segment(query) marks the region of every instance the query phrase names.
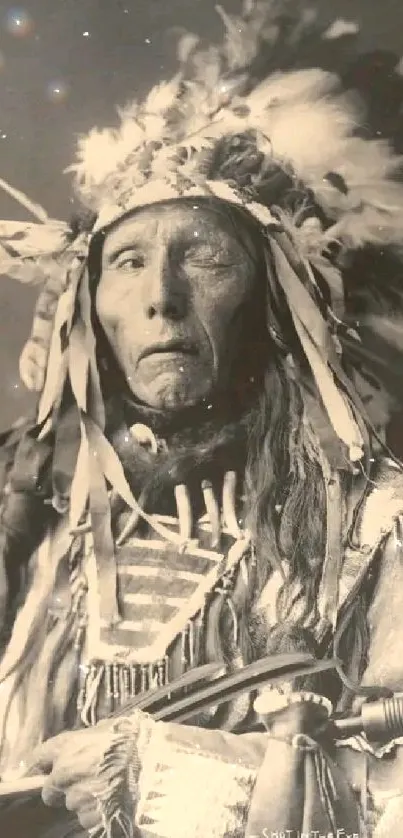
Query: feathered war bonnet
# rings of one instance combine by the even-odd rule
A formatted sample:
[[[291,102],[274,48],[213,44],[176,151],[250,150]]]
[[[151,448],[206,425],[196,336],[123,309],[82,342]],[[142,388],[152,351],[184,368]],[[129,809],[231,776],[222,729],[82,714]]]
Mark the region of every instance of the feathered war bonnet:
[[[143,103],[133,102],[119,112],[119,127],[93,131],[79,140],[76,162],[70,167],[81,202],[96,220],[89,231],[72,232],[3,184],[37,216],[37,224],[0,223],[1,272],[26,282],[43,281],[31,336],[22,353],[20,371],[26,385],[41,392],[37,420],[40,436],[54,433],[53,476],[53,503],[60,512],[67,497],[72,531],[77,528],[88,502],[93,521],[95,548],[104,567],[104,582],[113,564],[107,489],[110,485],[134,509],[138,509],[118,459],[104,435],[105,414],[97,367],[89,288],[88,255],[93,237],[132,209],[177,198],[209,196],[244,209],[259,226],[267,253],[268,298],[280,295],[289,312],[299,343],[334,434],[339,441],[347,462],[359,463],[368,451],[368,434],[361,403],[343,367],[343,335],[358,342],[360,337],[344,325],[345,297],[342,269],[351,254],[368,245],[398,250],[402,243],[403,187],[397,179],[402,163],[385,141],[365,139],[359,133],[361,118],[354,100],[340,91],[337,77],[317,69],[272,73],[263,79],[257,71],[260,56],[274,50],[280,33],[281,7],[274,3],[246,3],[240,19],[218,10],[226,28],[222,46],[201,49],[197,37],[185,35],[179,45],[179,70],[172,80],[155,86]],[[81,426],[81,440],[72,453],[63,431],[63,396],[68,381]],[[64,469],[72,481],[60,491],[57,478],[67,451],[74,458]],[[111,621],[116,617],[114,597],[104,596],[104,616]],[[302,17],[288,36],[294,45],[306,21]],[[177,537],[164,529],[164,535],[172,541]],[[276,339],[276,324],[268,324]],[[157,529],[162,527],[140,512]]]

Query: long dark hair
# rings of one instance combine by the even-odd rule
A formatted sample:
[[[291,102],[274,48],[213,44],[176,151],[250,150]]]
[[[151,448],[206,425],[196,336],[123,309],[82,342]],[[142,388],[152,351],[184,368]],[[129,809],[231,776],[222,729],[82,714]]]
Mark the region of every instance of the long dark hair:
[[[273,567],[281,567],[283,560],[287,560],[289,573],[287,581],[281,590],[278,603],[279,615],[284,619],[289,616],[292,600],[291,592],[295,582],[299,582],[306,599],[306,613],[310,612],[314,605],[324,553],[326,524],[326,499],[323,475],[312,441],[312,432],[306,422],[301,395],[296,385],[290,378],[287,362],[281,356],[276,358],[266,372],[258,406],[250,416],[246,481],[246,492],[248,507],[248,523],[256,545],[258,580],[258,589],[262,588]]]

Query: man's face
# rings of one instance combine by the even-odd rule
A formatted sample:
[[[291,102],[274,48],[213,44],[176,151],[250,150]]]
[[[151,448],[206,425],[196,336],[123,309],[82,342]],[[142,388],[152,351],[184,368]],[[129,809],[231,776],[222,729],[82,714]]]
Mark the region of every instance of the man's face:
[[[144,208],[123,220],[107,234],[103,247],[101,275],[95,299],[96,312],[118,362],[135,397],[153,408],[176,410],[196,403],[218,390],[226,390],[241,337],[244,305],[252,296],[255,286],[256,261],[252,258],[253,246],[246,233],[242,243],[231,221],[222,212],[204,204],[194,205],[176,203]]]

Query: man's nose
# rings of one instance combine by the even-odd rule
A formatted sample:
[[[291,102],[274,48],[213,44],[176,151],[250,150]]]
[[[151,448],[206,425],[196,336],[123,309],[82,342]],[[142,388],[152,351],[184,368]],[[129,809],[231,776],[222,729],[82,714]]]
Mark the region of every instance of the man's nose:
[[[185,317],[187,309],[187,297],[186,284],[179,274],[179,270],[173,259],[166,255],[162,258],[154,260],[145,289],[145,306],[147,317],[151,319],[157,317],[174,320],[179,320]]]

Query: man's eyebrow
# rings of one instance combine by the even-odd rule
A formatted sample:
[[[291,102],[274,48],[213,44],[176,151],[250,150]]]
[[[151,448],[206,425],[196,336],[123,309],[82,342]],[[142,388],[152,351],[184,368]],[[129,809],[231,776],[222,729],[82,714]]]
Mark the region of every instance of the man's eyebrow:
[[[104,251],[106,259],[109,262],[115,261],[118,257],[124,253],[138,249],[138,243],[131,241],[133,242],[129,243],[118,245],[112,250],[110,252]]]
[[[172,244],[193,244],[197,245],[198,241],[206,244],[211,244],[214,246],[225,246],[222,238],[216,229],[207,226],[202,224],[198,226],[193,224],[184,229],[180,237],[178,237],[177,241],[173,241]]]

